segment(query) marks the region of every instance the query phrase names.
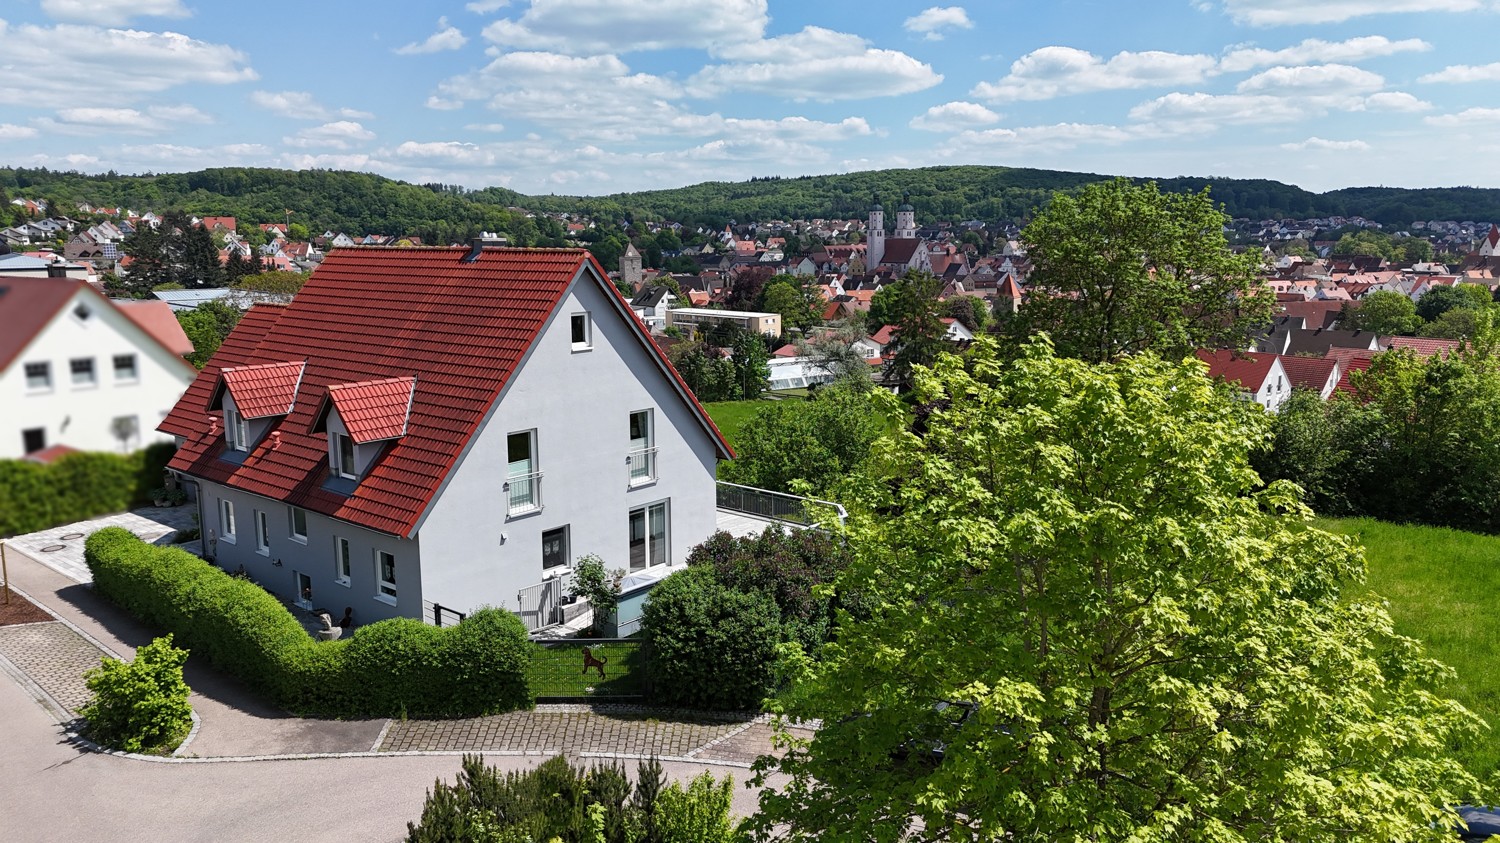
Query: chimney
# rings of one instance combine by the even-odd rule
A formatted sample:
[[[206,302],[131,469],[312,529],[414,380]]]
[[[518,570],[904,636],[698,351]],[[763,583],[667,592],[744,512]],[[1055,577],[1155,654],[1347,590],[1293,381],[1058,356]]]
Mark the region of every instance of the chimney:
[[[61,262],[53,262],[48,265],[47,270],[47,277],[52,278],[67,278],[67,265]]]
[[[471,250],[462,260],[466,263],[472,263],[478,259],[485,246],[502,247],[508,245],[508,240],[504,236],[489,232],[481,232],[480,236],[470,239]]]

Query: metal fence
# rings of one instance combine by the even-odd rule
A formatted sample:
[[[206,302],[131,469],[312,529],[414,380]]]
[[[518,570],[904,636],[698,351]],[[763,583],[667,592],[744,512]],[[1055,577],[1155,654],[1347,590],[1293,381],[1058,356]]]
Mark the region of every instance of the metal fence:
[[[840,504],[725,482],[719,480],[716,484],[716,506],[720,509],[729,510],[763,518],[807,526],[815,525],[830,514],[842,523],[847,516],[846,510]]]
[[[567,639],[534,641],[536,648],[527,675],[531,694],[539,701],[608,700],[618,702],[649,701],[651,695],[648,674],[649,646],[644,640],[636,638],[615,639]]]
[[[534,631],[550,625],[562,622],[562,612],[563,600],[568,594],[572,573],[565,573],[520,590],[517,595],[518,605],[517,611],[528,631]]]
[[[539,509],[542,505],[542,472],[541,471],[509,477],[502,485],[502,491],[507,496],[508,514],[512,515]]]

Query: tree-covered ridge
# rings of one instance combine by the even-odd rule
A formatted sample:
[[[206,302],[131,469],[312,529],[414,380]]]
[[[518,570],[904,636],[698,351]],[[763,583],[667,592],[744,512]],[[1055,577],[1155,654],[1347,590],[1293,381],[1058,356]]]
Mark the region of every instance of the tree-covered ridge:
[[[1087,184],[1108,180],[1109,175],[994,166],[960,165],[731,182],[707,182],[680,188],[594,196],[526,196],[498,186],[471,191],[455,185],[415,185],[365,173],[324,170],[297,171],[238,167],[141,176],[97,175],[24,168],[0,168],[0,187],[15,195],[56,197],[59,201],[154,210],[180,209],[193,214],[232,215],[259,222],[283,221],[286,209],[311,230],[415,235],[434,242],[452,242],[483,230],[506,232],[516,244],[537,245],[558,234],[541,230],[506,208],[587,214],[605,220],[668,220],[719,228],[731,220],[741,222],[822,218],[863,218],[874,194],[892,203],[907,193],[920,221],[1025,220],[1057,191],[1074,191]],[[1396,228],[1427,219],[1488,221],[1500,219],[1500,190],[1464,187],[1421,189],[1373,187],[1343,189],[1320,194],[1272,180],[1183,177],[1157,180],[1164,193],[1198,193],[1206,186],[1232,217],[1256,219],[1361,216]]]

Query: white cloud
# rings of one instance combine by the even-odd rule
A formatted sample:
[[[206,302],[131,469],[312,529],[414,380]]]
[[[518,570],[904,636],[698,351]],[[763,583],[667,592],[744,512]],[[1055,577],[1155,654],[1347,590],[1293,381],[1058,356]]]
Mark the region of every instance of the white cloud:
[[[500,133],[505,131],[505,126],[500,123],[475,123],[464,126],[467,130],[491,133]]]
[[[926,131],[949,132],[965,130],[998,122],[1002,118],[999,114],[979,104],[960,101],[955,101],[929,108],[926,112],[912,119],[908,124],[912,128]]]
[[[797,33],[722,47],[715,53],[731,63],[705,66],[686,83],[689,91],[698,96],[711,97],[734,91],[747,91],[796,100],[830,101],[905,94],[928,89],[942,82],[943,76],[934,72],[931,66],[901,52],[874,48],[862,37],[810,25]]]
[[[1324,151],[1357,151],[1370,149],[1370,145],[1362,140],[1352,140],[1342,141],[1325,139],[1314,136],[1300,142],[1280,144],[1282,149],[1297,151],[1315,150]]]
[[[399,55],[408,55],[429,54],[459,49],[469,41],[457,27],[450,25],[446,17],[439,17],[437,25],[439,30],[422,41],[410,43],[393,51]]]
[[[1322,0],[1313,4],[1302,0],[1221,0],[1225,10],[1235,22],[1255,26],[1301,25],[1336,23],[1359,17],[1388,13],[1468,12],[1485,8],[1485,0]]]
[[[1419,77],[1418,81],[1424,83],[1462,83],[1500,81],[1500,62],[1483,65],[1456,65],[1447,67],[1442,70]]]
[[[214,122],[214,118],[189,104],[180,104],[178,105],[155,105],[148,108],[147,112],[150,116],[167,122],[178,123],[208,124]]]
[[[1457,113],[1431,116],[1423,119],[1426,124],[1434,126],[1456,128],[1485,125],[1500,124],[1500,108],[1472,107]]]
[[[483,30],[484,37],[497,44],[529,50],[546,50],[580,55],[680,48],[713,49],[720,45],[755,40],[761,36],[768,21],[766,0],[655,0],[645,3],[627,3],[616,0],[535,0],[518,19],[498,19]]]
[[[974,25],[963,8],[958,6],[942,7],[933,6],[904,21],[903,28],[910,32],[921,34],[928,40],[940,40],[944,37],[941,30],[951,28],[972,29]]]
[[[176,18],[188,17],[191,13],[182,4],[181,0],[42,0],[41,5],[43,12],[55,19],[106,26],[124,25],[133,18],[146,16]]]
[[[1247,47],[1233,49],[1224,56],[1220,63],[1220,70],[1227,72],[1245,71],[1264,66],[1301,64],[1315,61],[1350,63],[1407,52],[1426,52],[1434,49],[1428,42],[1415,38],[1393,41],[1383,36],[1364,36],[1333,43],[1320,39],[1308,39],[1290,47],[1277,50]]]
[[[289,146],[302,148],[323,147],[344,150],[351,148],[354,144],[374,139],[375,134],[355,121],[334,121],[315,127],[301,130],[295,136],[283,138],[283,143]]]
[[[329,110],[318,102],[310,92],[290,91],[273,92],[265,91],[255,91],[250,94],[250,99],[253,104],[281,116],[296,119],[323,120],[331,116]]]
[[[152,105],[144,112],[134,108],[89,106],[58,109],[54,117],[39,118],[35,123],[48,131],[77,135],[120,133],[148,134],[167,130],[174,124],[197,123],[211,123],[214,119],[192,105]]]
[[[296,170],[313,169],[349,170],[368,172],[384,171],[390,169],[387,163],[368,154],[322,154],[284,153],[277,159],[280,166]]]
[[[465,8],[469,11],[476,14],[490,14],[508,5],[511,0],[476,0],[476,2],[470,2],[466,4]]]
[[[0,141],[32,138],[38,134],[38,130],[32,127],[16,125],[12,124],[0,123]]]
[[[466,166],[491,166],[499,160],[495,152],[472,143],[452,141],[444,142],[420,142],[406,141],[397,146],[393,154],[400,158],[432,160],[437,159],[450,164],[460,164]]]
[[[1370,110],[1404,112],[1417,112],[1429,110],[1433,108],[1432,104],[1421,100],[1408,92],[1378,92],[1365,98],[1365,107]]]
[[[103,84],[116,104],[185,84],[229,84],[259,79],[243,53],[228,46],[200,41],[181,34],[112,29],[65,24],[48,27],[26,24],[12,26],[0,19],[0,62],[12,70],[0,75],[0,105],[33,105],[38,102],[72,100],[82,92],[98,90]]]
[[[1068,149],[1091,144],[1114,145],[1141,137],[1139,130],[1105,124],[1059,123],[1058,124],[965,131],[954,136],[939,150],[946,155],[965,154],[976,148],[991,147],[1017,148],[1028,147],[1045,147],[1049,149]]]
[[[1188,93],[1174,92],[1138,105],[1129,112],[1133,120],[1167,124],[1184,121],[1200,124],[1235,123],[1247,124],[1260,123],[1294,122],[1316,114],[1293,98],[1267,95]]]
[[[1378,74],[1348,65],[1326,64],[1320,65],[1270,68],[1239,83],[1236,89],[1241,94],[1280,93],[1303,95],[1335,95],[1379,91],[1386,81]]]
[[[269,163],[274,150],[262,144],[244,143],[205,147],[166,143],[138,145],[124,145],[115,150],[122,161],[141,164],[153,167],[161,163],[171,164],[175,168],[185,168],[197,166],[219,166]]]
[[[1119,53],[1106,61],[1086,51],[1064,46],[1049,46],[1032,51],[1013,63],[1007,76],[993,83],[981,81],[971,92],[973,96],[996,102],[1049,99],[1060,96],[1090,92],[1195,83],[1205,78],[1218,64],[1213,57],[1199,54],[1180,54],[1156,51]]]

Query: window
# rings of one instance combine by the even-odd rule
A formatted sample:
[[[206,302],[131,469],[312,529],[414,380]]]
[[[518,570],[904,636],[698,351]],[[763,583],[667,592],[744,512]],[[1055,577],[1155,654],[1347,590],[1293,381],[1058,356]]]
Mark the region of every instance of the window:
[[[50,362],[29,362],[24,365],[27,389],[36,391],[51,390],[52,384]]]
[[[567,565],[569,560],[569,526],[565,526],[542,532],[542,564],[544,571],[556,569]]]
[[[91,317],[91,310],[85,305],[80,303],[72,311],[73,316],[82,322],[86,322]]]
[[[537,470],[536,449],[536,430],[510,433],[507,438],[507,479],[503,487],[507,495],[508,515],[540,509],[541,505],[540,485],[541,472]]]
[[[627,457],[631,485],[647,483],[656,480],[656,451],[653,434],[653,411],[648,409],[629,413],[629,451]]]
[[[349,435],[334,433],[335,459],[334,469],[338,476],[349,479],[357,479],[355,456],[355,444]]]
[[[668,564],[668,501],[658,503],[632,510],[629,514],[629,562],[631,570],[642,569],[652,566]]]
[[[71,379],[74,386],[83,387],[90,387],[96,385],[93,358],[77,358],[70,361]]]
[[[136,357],[133,353],[125,355],[114,355],[112,361],[115,382],[132,382],[138,380]]]
[[[335,537],[335,580],[345,586],[350,585],[352,565],[351,548],[348,540],[341,537]]]
[[[255,524],[256,548],[259,554],[268,556],[270,552],[270,535],[267,512],[260,510],[253,510]]]
[[[591,327],[588,313],[579,313],[571,316],[571,340],[573,351],[591,349]]]
[[[46,435],[45,428],[34,428],[22,430],[23,440],[23,453],[28,454],[43,450],[46,446]]]
[[[378,586],[377,598],[394,603],[397,592],[396,585],[396,560],[393,554],[383,551],[376,551],[377,582]]]
[[[219,523],[221,539],[232,544],[236,542],[236,531],[235,514],[233,502],[227,499],[220,499]]]
[[[307,512],[301,508],[288,506],[289,528],[289,537],[295,540],[305,544],[308,536],[307,525]]]
[[[248,429],[246,421],[236,409],[226,409],[226,441],[232,449],[239,451],[248,451]]]

